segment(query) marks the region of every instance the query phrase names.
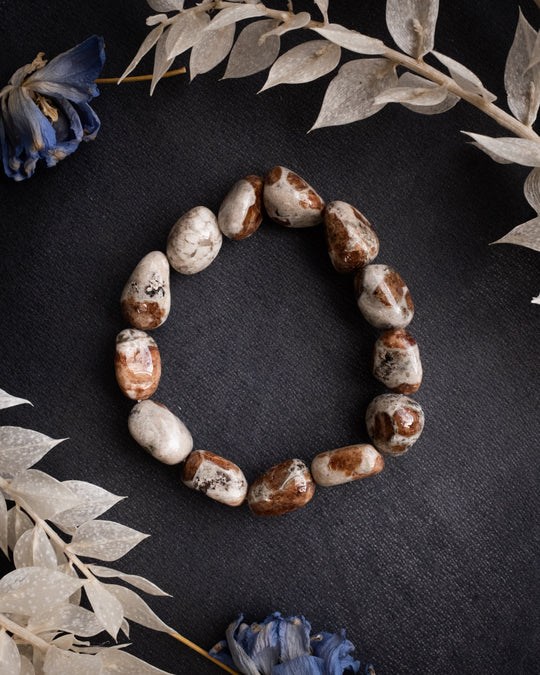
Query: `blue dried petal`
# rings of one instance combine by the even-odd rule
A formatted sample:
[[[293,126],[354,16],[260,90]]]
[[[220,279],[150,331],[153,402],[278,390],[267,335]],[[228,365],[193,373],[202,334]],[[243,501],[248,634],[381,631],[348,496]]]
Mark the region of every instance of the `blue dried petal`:
[[[326,675],[324,661],[320,658],[313,656],[306,656],[304,655],[278,665],[276,665],[272,671],[272,675]]]
[[[360,666],[360,662],[355,660],[352,655],[354,651],[354,646],[345,636],[345,630],[341,629],[339,633],[333,634],[325,632],[321,632],[311,640],[313,654],[323,659],[325,666],[324,675],[344,675],[344,673],[358,673]]]

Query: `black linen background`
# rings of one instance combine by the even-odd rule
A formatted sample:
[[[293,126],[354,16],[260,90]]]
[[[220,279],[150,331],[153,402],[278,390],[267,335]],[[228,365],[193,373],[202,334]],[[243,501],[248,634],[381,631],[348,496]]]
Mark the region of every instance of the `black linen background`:
[[[17,184],[0,177],[2,353],[0,387],[35,404],[2,412],[0,423],[30,427],[58,438],[70,436],[38,466],[59,479],[86,479],[129,498],[104,515],[153,535],[112,567],[148,576],[175,597],[149,600],[159,615],[181,633],[209,649],[240,610],[253,622],[275,610],[307,616],[316,631],[346,628],[361,660],[374,662],[377,675],[538,674],[538,405],[540,307],[528,303],[540,290],[538,253],[514,246],[487,246],[514,226],[534,217],[521,192],[527,168],[499,165],[467,144],[460,129],[504,137],[506,131],[464,102],[442,116],[424,117],[394,104],[359,124],[307,132],[316,118],[330,76],[306,85],[277,87],[257,96],[266,74],[222,82],[223,65],[190,83],[185,75],[162,82],[151,99],[148,84],[103,85],[94,106],[103,123],[97,139],[51,170],[38,169],[32,180]],[[404,458],[389,458],[381,476],[338,488],[318,490],[309,506],[277,519],[256,519],[247,508],[229,509],[183,487],[178,468],[160,465],[140,449],[128,434],[126,420],[132,404],[119,393],[113,370],[114,337],[124,327],[119,310],[119,293],[137,261],[150,250],[164,249],[169,229],[184,211],[201,203],[215,211],[231,185],[242,175],[267,172],[276,163],[295,169],[328,199],[351,201],[371,220],[382,242],[378,262],[394,265],[408,283],[418,310],[410,328],[420,345],[426,378],[416,396],[427,413],[424,436]],[[355,305],[350,278],[337,275],[329,262],[321,229],[287,230],[266,220],[255,236],[243,242],[225,241],[216,262],[193,278],[172,274],[173,305],[169,321],[153,333],[162,353],[163,377],[155,399],[166,404],[189,426],[197,446],[237,461],[250,481],[267,467],[293,456],[308,461],[320,451],[367,440],[363,415],[370,400],[385,389],[369,375],[370,351],[378,333],[363,320]],[[120,75],[147,33],[144,18],[152,13],[143,0],[38,3],[0,1],[1,83],[43,49],[50,58],[95,33],[105,36],[107,55],[104,76]],[[514,0],[442,0],[435,48],[469,66],[504,105],[503,73],[519,10]],[[132,625],[132,652],[173,673],[201,675],[220,671],[169,637]],[[383,0],[330,1],[330,19],[392,43],[385,27]],[[538,8],[529,0],[521,5],[534,27],[539,25]],[[147,57],[136,72],[151,72],[153,57]],[[282,52],[299,38],[286,35]]]

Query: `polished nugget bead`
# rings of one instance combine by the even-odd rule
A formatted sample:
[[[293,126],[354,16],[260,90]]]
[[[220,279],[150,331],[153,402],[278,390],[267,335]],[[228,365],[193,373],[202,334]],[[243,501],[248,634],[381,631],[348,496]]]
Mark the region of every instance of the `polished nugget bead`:
[[[222,235],[215,216],[209,209],[203,206],[198,206],[191,209],[180,218],[172,228],[168,238],[167,247],[167,256],[172,267],[179,272],[186,275],[198,273],[211,264],[218,254],[222,244]]]
[[[239,506],[245,499],[248,487],[244,474],[237,465],[209,451],[196,450],[190,454],[184,466],[182,474],[182,480],[186,486],[198,491],[215,500],[230,506]]]
[[[346,483],[380,473],[384,467],[384,459],[374,447],[368,444],[353,445],[321,453],[315,457],[311,465],[311,473],[316,483],[321,486],[332,486]]]
[[[333,201],[326,206],[324,213],[324,219],[329,255],[334,268],[340,273],[351,273],[372,262],[379,252],[379,240],[369,221],[353,206],[343,201]]]
[[[161,374],[161,361],[159,351],[154,339],[144,332],[136,329],[125,329],[118,334],[116,339],[115,370],[117,381],[124,395],[133,400],[142,400],[150,397],[157,389]]]
[[[393,329],[382,334],[375,344],[373,355],[373,375],[393,392],[401,394],[412,394],[419,389],[422,379],[422,366],[418,346],[412,335],[403,329]]]
[[[309,502],[313,496],[315,489],[315,485],[308,468],[300,459],[292,459],[281,463],[269,469],[259,476],[250,487],[248,495],[248,505],[255,514],[261,516],[271,516],[280,515],[297,509]]]
[[[224,199],[218,213],[218,224],[221,231],[224,235],[233,240],[240,240],[248,237],[256,231],[262,222],[262,199],[263,181],[262,177],[255,175],[249,175],[236,182]]]
[[[169,283],[169,264],[166,256],[161,251],[153,251],[144,256],[135,268],[124,287],[121,297],[121,308],[124,319],[130,324],[136,328],[143,330],[153,329],[163,324],[169,315],[171,301]]]
[[[268,214],[274,221],[287,227],[302,228],[317,225],[322,221],[322,215],[324,207],[324,202],[308,183],[291,170],[281,166],[276,166],[267,175],[264,182],[263,198],[265,208]]]
[[[392,268],[386,265],[374,264],[365,267],[359,271],[355,278],[355,288],[358,306],[366,320],[372,325],[380,329],[403,328],[410,323],[414,315],[414,305],[408,288],[399,274]]]
[[[193,440],[191,434],[181,420],[162,404],[151,400],[143,400],[135,405],[130,412],[128,420],[128,429],[134,440],[156,459],[166,464],[171,465],[184,461],[193,449]]]
[[[375,398],[368,407],[366,414],[366,422],[368,433],[375,447],[384,455],[400,455],[407,451],[418,439],[424,427],[424,414],[420,405],[414,400],[406,396],[397,394],[384,394]]]

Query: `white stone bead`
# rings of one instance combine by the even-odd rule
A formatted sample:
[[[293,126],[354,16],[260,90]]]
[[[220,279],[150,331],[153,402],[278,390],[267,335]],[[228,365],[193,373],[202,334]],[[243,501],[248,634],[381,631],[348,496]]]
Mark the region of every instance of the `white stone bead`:
[[[309,227],[319,224],[322,220],[322,216],[325,204],[321,198],[305,180],[286,167],[276,166],[269,173],[265,179],[263,194],[264,206],[269,216],[276,222],[288,227],[300,228]]]
[[[256,175],[249,175],[236,182],[224,199],[220,207],[218,215],[218,224],[222,233],[230,239],[239,240],[247,238],[257,230],[262,220],[262,197],[263,181],[261,177]]]
[[[382,334],[375,344],[373,355],[373,375],[393,392],[401,394],[412,394],[418,390],[422,380],[423,372],[418,345],[412,335],[403,329],[393,329]]]
[[[396,394],[384,394],[375,398],[369,405],[366,412],[366,424],[368,433],[374,445],[382,454],[396,456],[403,454],[419,439],[424,427],[424,413],[418,402],[404,395]]]
[[[170,272],[168,258],[161,251],[153,251],[144,256],[135,268],[124,288],[121,297],[121,307],[124,318],[131,325],[142,330],[147,330],[155,328],[163,324],[169,315],[171,302],[169,282]]]
[[[218,254],[222,244],[222,235],[215,216],[209,209],[203,206],[193,208],[183,215],[173,227],[169,235],[167,245],[167,256],[172,267],[182,274],[194,274],[201,271],[211,264]]]
[[[404,328],[410,323],[414,315],[414,305],[408,287],[398,273],[392,268],[386,265],[378,264],[373,264],[367,266],[359,271],[355,278],[355,287],[358,306],[367,321],[372,325],[381,329]]]
[[[230,506],[239,506],[245,500],[248,488],[247,480],[239,467],[235,464],[211,452],[196,450],[189,456],[183,469],[182,480],[186,486],[198,491],[215,500]]]
[[[384,459],[374,447],[368,444],[349,446],[322,453],[315,457],[311,466],[311,473],[316,483],[321,486],[333,486],[346,483],[380,473],[384,467]]]

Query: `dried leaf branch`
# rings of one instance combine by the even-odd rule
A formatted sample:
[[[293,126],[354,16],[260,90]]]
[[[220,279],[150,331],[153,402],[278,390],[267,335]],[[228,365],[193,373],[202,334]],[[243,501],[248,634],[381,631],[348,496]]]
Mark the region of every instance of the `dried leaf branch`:
[[[150,7],[160,13],[147,19],[147,24],[153,27],[120,80],[124,79],[150,50],[155,48],[151,93],[178,56],[191,50],[190,67],[191,79],[213,69],[229,55],[224,78],[243,77],[271,68],[263,91],[279,84],[294,84],[312,81],[329,73],[338,66],[343,49],[374,58],[363,58],[345,63],[328,86],[319,114],[312,128],[348,124],[371,116],[390,103],[398,103],[411,110],[423,114],[438,114],[448,110],[461,100],[467,101],[517,137],[493,138],[472,133],[474,144],[496,161],[540,168],[540,138],[533,129],[540,103],[540,37],[520,12],[515,37],[508,55],[505,72],[505,85],[510,113],[495,105],[495,96],[486,89],[477,75],[457,61],[434,50],[439,0],[387,0],[386,19],[388,30],[400,51],[386,46],[382,41],[328,21],[329,0],[314,0],[323,21],[313,20],[308,12],[294,13],[289,2],[287,11],[270,8],[258,1],[204,0],[194,7],[184,8],[184,0],[147,0]],[[540,251],[540,216],[518,226],[496,243],[514,243]],[[281,35],[294,30],[308,30],[316,32],[319,38],[297,46],[279,56]],[[437,59],[448,72],[437,69],[423,60],[429,55]],[[246,20],[256,20],[242,28],[235,42],[236,23]],[[397,67],[406,69],[398,78]]]

